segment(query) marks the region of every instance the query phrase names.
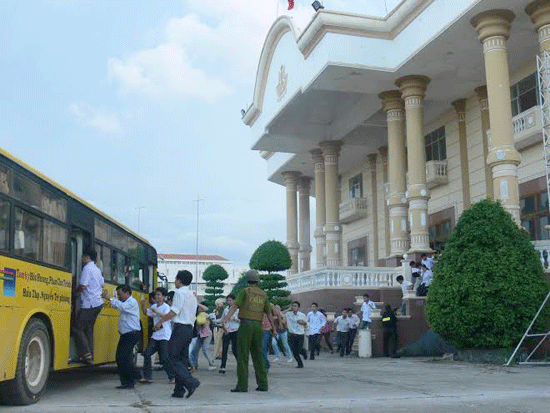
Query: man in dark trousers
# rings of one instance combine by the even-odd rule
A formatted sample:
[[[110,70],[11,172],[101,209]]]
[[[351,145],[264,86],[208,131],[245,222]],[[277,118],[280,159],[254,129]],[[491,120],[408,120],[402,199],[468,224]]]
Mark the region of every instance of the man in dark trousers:
[[[383,346],[384,356],[393,358],[396,357],[396,352],[398,347],[399,341],[399,337],[397,331],[397,318],[394,311],[389,304],[387,304],[382,315],[382,323],[384,328],[383,339]],[[390,350],[390,341],[392,345]]]
[[[116,389],[133,389],[136,377],[141,376],[135,369],[133,354],[133,349],[138,342],[141,336],[140,313],[140,308],[138,303],[132,296],[132,289],[127,285],[121,285],[116,288],[117,298],[110,297],[108,292],[104,291],[102,295],[105,299],[109,300],[112,306],[120,310],[119,327],[120,338],[117,346],[116,359],[121,385]]]
[[[232,306],[228,314],[224,317],[223,322],[229,321],[238,308],[239,312],[240,325],[237,335],[237,372],[238,380],[236,388],[230,390],[233,392],[248,392],[248,372],[249,352],[252,357],[253,364],[255,372],[257,385],[256,391],[268,391],[267,371],[263,360],[262,347],[262,326],[261,322],[264,314],[266,314],[272,326],[274,325],[272,320],[270,304],[268,301],[267,294],[258,286],[259,280],[258,272],[254,270],[250,270],[245,274],[245,278],[248,283],[248,287],[241,291]],[[276,335],[276,331],[273,327],[273,335]]]
[[[198,303],[196,297],[189,289],[193,276],[188,270],[182,270],[177,273],[175,281],[176,290],[174,296],[171,308],[169,313],[161,317],[159,321],[155,324],[155,330],[159,330],[162,326],[163,322],[173,319],[173,328],[171,337],[168,345],[168,349],[170,360],[174,369],[176,382],[174,391],[171,397],[182,398],[187,390],[187,398],[191,397],[200,384],[199,380],[193,378],[188,369],[189,363],[189,345],[193,336],[193,328],[196,318]]]

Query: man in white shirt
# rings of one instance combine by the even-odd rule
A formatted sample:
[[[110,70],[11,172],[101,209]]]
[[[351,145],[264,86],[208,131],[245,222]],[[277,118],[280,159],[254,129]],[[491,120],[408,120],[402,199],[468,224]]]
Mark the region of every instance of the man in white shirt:
[[[307,358],[307,354],[303,348],[305,329],[306,324],[307,326],[307,318],[305,314],[299,311],[300,307],[300,303],[297,301],[292,302],[292,311],[286,312],[285,316],[287,323],[287,327],[289,335],[290,348],[294,357],[298,364],[297,368],[303,368],[304,366],[300,356],[302,354],[306,360]]]
[[[133,349],[141,337],[140,310],[138,302],[132,296],[132,289],[127,285],[121,285],[116,288],[117,298],[110,297],[108,292],[104,291],[102,295],[104,298],[110,300],[111,305],[120,310],[119,327],[120,338],[117,346],[116,359],[121,385],[116,387],[118,389],[134,389],[135,379],[139,374],[135,369],[133,358]]]
[[[337,350],[340,354],[340,357],[344,357],[345,352],[348,346],[349,336],[349,331],[352,319],[348,318],[348,314],[347,309],[342,310],[342,314],[335,319],[334,324],[336,326],[338,347]]]
[[[402,293],[403,296],[401,308],[401,315],[405,315],[406,313],[407,302],[404,298],[404,297],[407,292],[408,291],[412,291],[413,287],[413,283],[407,280],[404,280],[404,276],[400,275],[396,277],[396,281],[401,285]]]
[[[372,323],[372,321],[370,317],[372,312],[372,309],[376,309],[376,306],[374,302],[370,300],[370,298],[369,294],[365,293],[363,296],[364,301],[361,307],[362,317],[360,328],[363,329],[369,328]]]
[[[420,265],[422,277],[421,285],[418,287],[417,291],[417,295],[420,296],[426,296],[428,292],[429,287],[433,279],[433,272],[424,264]]]
[[[162,323],[162,328],[153,332],[146,349],[143,353],[144,360],[143,367],[143,378],[139,382],[147,384],[152,382],[152,368],[151,357],[158,351],[161,363],[168,376],[170,383],[175,383],[175,374],[168,355],[168,343],[171,336],[172,330],[170,321],[166,321]],[[165,288],[160,287],[155,290],[155,303],[148,308],[144,297],[141,302],[143,313],[152,319],[154,326],[160,319],[160,318],[170,312],[170,306],[163,301],[168,292]]]
[[[78,353],[79,357],[79,361],[89,364],[93,364],[93,333],[96,320],[103,306],[102,291],[104,280],[100,270],[96,265],[97,254],[95,250],[91,248],[87,248],[83,253],[82,257],[83,267],[76,292],[80,294],[80,307],[78,311],[73,329]]]
[[[351,354],[351,352],[357,332],[357,330],[360,324],[360,320],[358,316],[354,312],[353,308],[349,307],[351,308],[347,308],[348,318],[350,321],[350,327],[348,337],[348,341],[347,345],[346,354],[347,355]]]
[[[170,312],[162,317],[155,325],[155,330],[159,330],[164,322],[169,320],[173,320],[173,329],[169,344],[169,353],[171,362],[174,368],[176,379],[175,388],[171,397],[182,398],[187,390],[187,398],[191,397],[200,384],[199,380],[193,378],[188,369],[189,365],[189,347],[193,334],[193,328],[196,318],[198,303],[196,297],[189,289],[193,276],[188,270],[182,270],[177,273],[175,281],[176,290]]]
[[[322,313],[318,311],[318,304],[314,302],[311,305],[311,310],[307,316],[307,321],[309,324],[309,339],[310,359],[313,360],[315,359],[315,352],[320,350],[319,338],[321,333],[320,332],[327,322],[326,317]]]
[[[434,264],[434,260],[432,257],[428,257],[426,253],[422,253],[421,256],[421,264],[423,264],[425,265],[427,269],[432,270]]]

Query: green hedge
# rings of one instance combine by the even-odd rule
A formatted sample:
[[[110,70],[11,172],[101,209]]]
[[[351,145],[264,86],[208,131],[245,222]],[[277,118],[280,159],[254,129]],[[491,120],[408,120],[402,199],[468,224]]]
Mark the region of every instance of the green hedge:
[[[432,329],[455,346],[461,348],[496,348],[516,345],[539,308],[549,289],[538,255],[526,232],[514,223],[510,214],[505,211],[499,203],[486,199],[474,205],[463,213],[452,233],[443,253],[434,267],[434,279],[430,287],[427,299],[427,319]],[[550,314],[550,306],[539,318],[539,328],[543,327]]]

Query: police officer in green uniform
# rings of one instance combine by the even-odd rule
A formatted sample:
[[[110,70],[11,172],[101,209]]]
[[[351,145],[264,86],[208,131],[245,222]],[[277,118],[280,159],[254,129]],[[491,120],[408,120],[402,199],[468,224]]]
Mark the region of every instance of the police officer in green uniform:
[[[262,349],[262,325],[261,323],[264,312],[273,326],[270,305],[268,301],[267,294],[258,286],[259,278],[258,272],[254,270],[250,270],[244,274],[249,286],[243,290],[239,294],[224,321],[230,319],[238,307],[239,311],[240,326],[237,335],[237,372],[238,380],[236,388],[230,390],[233,392],[248,392],[248,371],[249,353],[251,354],[256,377],[257,386],[256,391],[268,391],[267,373],[263,358]]]

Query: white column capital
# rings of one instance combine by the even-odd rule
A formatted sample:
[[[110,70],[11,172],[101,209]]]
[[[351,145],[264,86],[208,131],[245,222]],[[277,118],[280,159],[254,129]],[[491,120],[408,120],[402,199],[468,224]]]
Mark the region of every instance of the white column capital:
[[[288,189],[293,189],[295,192],[296,190],[297,185],[298,181],[299,176],[300,178],[301,173],[296,171],[286,171],[281,173],[284,179],[285,185]]]

